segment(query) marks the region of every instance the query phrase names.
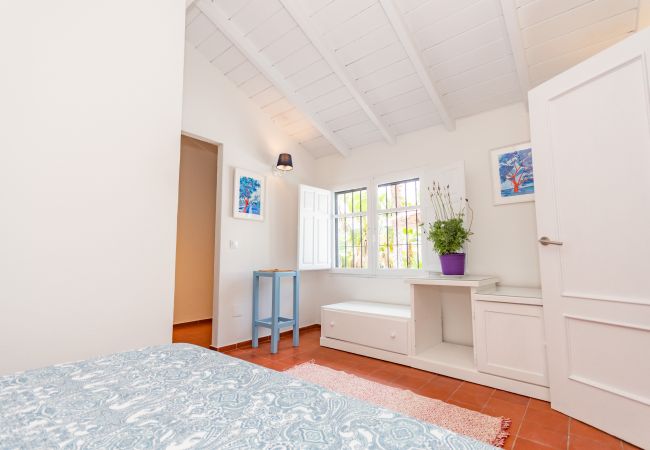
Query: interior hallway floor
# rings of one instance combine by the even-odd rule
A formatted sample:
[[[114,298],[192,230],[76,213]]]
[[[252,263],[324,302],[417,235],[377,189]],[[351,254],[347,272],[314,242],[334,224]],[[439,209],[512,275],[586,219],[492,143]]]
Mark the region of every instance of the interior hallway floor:
[[[392,363],[323,347],[319,345],[320,329],[310,329],[300,333],[300,347],[292,347],[291,333],[281,337],[278,354],[270,354],[270,341],[262,342],[258,348],[241,347],[224,352],[229,355],[278,371],[282,371],[301,363],[313,360],[318,364],[357,375],[383,384],[410,390],[421,395],[442,400],[466,408],[494,416],[504,416],[512,419],[510,434],[505,444],[506,449],[528,450],[540,449],[603,450],[607,449],[626,450],[639,448],[551,409],[549,403],[535,399]],[[187,342],[209,348],[211,336],[211,321],[203,321],[196,323],[174,325],[173,342]]]

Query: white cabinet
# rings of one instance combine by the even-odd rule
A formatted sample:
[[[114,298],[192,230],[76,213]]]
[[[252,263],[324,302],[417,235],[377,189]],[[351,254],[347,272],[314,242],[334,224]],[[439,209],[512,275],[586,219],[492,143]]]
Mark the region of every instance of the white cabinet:
[[[475,347],[477,367],[479,371],[544,386],[548,385],[544,336],[543,313],[542,306],[486,301],[474,301]]]

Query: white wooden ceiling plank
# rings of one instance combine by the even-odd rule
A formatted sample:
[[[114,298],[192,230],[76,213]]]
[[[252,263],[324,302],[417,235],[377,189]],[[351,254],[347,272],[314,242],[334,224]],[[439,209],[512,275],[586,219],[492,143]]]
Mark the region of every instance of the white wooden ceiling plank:
[[[638,0],[595,0],[527,28],[522,30],[523,41],[525,48],[531,47],[589,25],[625,11],[637,8]]]
[[[472,29],[439,44],[423,50],[422,53],[423,60],[429,65],[433,65],[443,61],[449,60],[461,54],[482,46],[488,43],[504,37],[504,28],[503,17],[492,20],[478,27]]]
[[[214,0],[215,6],[219,8],[227,17],[229,19],[235,15],[241,8],[245,7],[250,0]]]
[[[318,112],[318,115],[320,119],[326,122],[333,120],[338,117],[340,117],[350,113],[359,108],[358,102],[351,98],[349,99],[325,109]]]
[[[474,47],[471,51],[460,53],[451,59],[443,61],[429,68],[432,78],[437,81],[443,79],[452,77],[495,60],[501,59],[511,54],[509,45],[504,38],[499,39],[478,47]]]
[[[411,10],[404,14],[405,21],[414,33],[419,30],[445,19],[477,2],[477,0],[431,0],[424,3],[417,8]]]
[[[299,110],[295,108],[289,110],[280,114],[278,114],[272,117],[272,120],[276,123],[282,126],[286,126],[293,123],[300,121],[305,120],[304,114]]]
[[[259,106],[262,108],[282,98],[283,96],[274,86],[270,86],[270,87],[251,97],[251,100],[255,102]]]
[[[268,20],[277,12],[282,8],[278,0],[250,0],[244,7],[240,9],[231,17],[231,21],[239,28],[242,33],[247,34],[263,23]]]
[[[531,47],[526,50],[526,54],[529,65],[532,66],[557,57],[565,53],[576,51],[589,46],[596,42],[610,39],[636,30],[638,14],[636,10],[630,10],[623,13],[604,20],[551,40],[545,42],[537,46]]]
[[[408,106],[389,113],[383,116],[388,123],[393,124],[402,122],[426,115],[436,113],[435,107],[428,98],[425,101]]]
[[[521,28],[526,28],[567,11],[582,5],[593,0],[536,0],[517,8],[518,21]]]
[[[246,57],[239,51],[237,47],[233,45],[224,52],[212,60],[212,64],[219,68],[224,74],[229,72],[234,69],[238,66],[246,61]]]
[[[325,40],[330,46],[335,51],[354,41],[359,39],[376,29],[386,25],[386,18],[382,9],[377,3],[361,13],[331,29],[325,35]]]
[[[312,83],[298,90],[297,93],[303,97],[307,101],[317,98],[343,86],[337,75],[333,73]]]
[[[405,15],[410,12],[420,7],[431,0],[398,0],[397,5],[401,13]]]
[[[285,113],[295,108],[295,106],[284,96],[279,99],[269,104],[261,109],[268,114],[273,117],[279,114]]]
[[[346,68],[354,79],[359,79],[381,69],[383,69],[408,57],[399,41],[395,41],[394,43],[377,51],[371,53],[346,66]]]
[[[460,118],[466,117],[521,101],[522,99],[520,90],[518,88],[497,94],[481,100],[473,100],[466,103],[455,105],[450,108],[455,117]]]
[[[506,92],[508,92],[517,87],[518,83],[516,72],[511,73],[489,80],[470,86],[461,90],[455,91],[445,95],[445,99],[450,105],[454,105],[480,101],[486,98]]]
[[[413,34],[415,38],[422,48],[427,48],[440,43],[460,34],[465,31],[481,25],[501,15],[497,3],[493,0],[481,0],[442,20],[438,20],[431,25],[419,30]]]
[[[385,25],[372,31],[368,34],[336,50],[336,54],[339,60],[346,66],[370,54],[386,47],[398,41],[397,37],[389,24]]]
[[[335,0],[303,0],[306,9],[309,13],[311,15],[315,14],[323,8]]]
[[[519,86],[526,105],[528,104],[528,92],[530,89],[530,80],[529,67],[526,58],[521,29],[517,17],[516,5],[513,0],[500,0],[506,30],[512,52],[512,56],[514,60]]]
[[[328,126],[335,131],[355,125],[359,124],[368,120],[367,116],[363,110],[360,108],[351,113],[338,117],[332,120],[327,122]]]
[[[257,48],[261,48],[278,39],[290,29],[295,27],[295,23],[286,10],[282,9],[252,30],[247,34],[247,38],[250,39]]]
[[[325,143],[321,145],[317,146],[307,146],[303,143],[300,144],[316,159],[329,156],[336,153],[336,151],[333,147],[329,142],[325,141]]]
[[[311,109],[317,113],[325,109],[329,108],[352,98],[348,89],[344,85],[342,87],[312,100],[308,104]]]
[[[206,58],[209,62],[213,60],[233,45],[218,29],[213,33],[213,34],[202,42],[197,48]]]
[[[364,122],[357,124],[341,129],[335,131],[336,134],[341,137],[348,143],[348,140],[353,138],[367,133],[376,132],[377,130],[373,123],[366,119]]]
[[[305,9],[305,13],[310,17],[319,33],[324,34],[330,29],[335,27],[339,24],[352,18],[371,6],[377,1],[375,0],[357,0],[353,1],[347,0],[335,0],[326,5],[317,12],[309,15],[309,11]]]
[[[357,80],[359,87],[364,91],[368,91],[409,75],[416,72],[409,58],[405,57],[406,58],[376,71]]]
[[[439,117],[436,113],[430,113],[425,115],[414,118],[398,123],[392,124],[391,127],[397,135],[400,135],[423,129],[435,126],[441,123]]]
[[[227,73],[226,76],[234,83],[238,86],[242,85],[245,82],[251,79],[260,73],[249,61],[246,61]]]
[[[287,78],[287,81],[297,90],[326,77],[333,73],[332,69],[326,61],[322,59]]]
[[[293,138],[299,143],[319,137],[323,137],[316,128],[312,127],[310,129],[301,131],[301,132],[290,135]],[[327,142],[325,138],[322,139]],[[331,148],[331,143],[330,146]]]
[[[308,39],[300,28],[296,26],[296,27],[292,29],[283,35],[277,40],[258,51],[273,65],[285,58],[291,54],[296,52],[309,43]]]
[[[186,10],[186,14],[185,21],[186,27],[197,17],[201,14],[200,10],[193,5],[192,5]]]
[[[382,141],[382,135],[377,131],[371,131],[366,133],[360,134],[356,134],[348,136],[345,140],[348,145],[352,149],[358,148],[369,144],[378,142]]]
[[[304,119],[286,125],[282,125],[283,130],[290,135],[302,133],[306,132],[314,128],[313,127],[308,119],[302,118]]]
[[[185,39],[195,47],[197,47],[211,35],[216,31],[216,26],[203,14],[199,14],[186,28]]]
[[[282,75],[258,50],[227,17],[219,8],[214,6],[209,0],[197,0],[197,5],[224,34],[256,67],[265,78],[284,94],[285,100],[289,101],[313,121],[314,125],[332,144],[342,155],[347,155],[348,147],[319,120],[313,105],[306,102],[291,89]],[[277,101],[266,107],[265,110],[271,110],[273,105],[281,101]],[[291,109],[287,108],[277,113]]]
[[[298,72],[315,63],[323,59],[320,54],[313,45],[309,44],[307,45],[278,62],[273,65],[286,79],[290,77]]]
[[[630,34],[623,34],[572,52],[566,53],[552,59],[530,67],[531,79],[534,86],[545,81],[601,51],[613,45],[628,36]]]
[[[258,73],[257,75],[239,85],[240,89],[242,89],[247,95],[250,98],[263,91],[273,85],[262,73]]]
[[[281,0],[283,5],[319,52],[332,69],[335,75],[367,114],[372,123],[377,127],[384,136],[387,142],[394,143],[394,138],[372,109],[363,96],[348,73],[338,60],[331,49],[322,38],[320,34],[314,31],[311,21],[307,14],[302,8],[298,0]]]
[[[537,0],[516,0],[516,3],[517,7],[521,7],[536,1],[539,1]]]
[[[427,93],[423,86],[411,91],[385,99],[374,104],[374,108],[381,114],[384,115],[391,112],[423,101],[429,98]]]
[[[419,50],[416,46],[411,35],[398,10],[392,0],[380,0],[381,5],[401,42],[413,65],[420,81],[427,91],[440,117],[448,130],[453,130],[455,127],[455,122],[449,114],[443,101],[436,89],[428,71],[422,60],[422,56]]]
[[[438,89],[443,95],[455,91],[460,90],[483,81],[499,77],[499,76],[508,74],[516,70],[514,62],[510,56],[492,61],[461,73],[438,81],[437,84]]]
[[[366,92],[365,94],[371,103],[376,103],[390,97],[400,95],[423,86],[418,75],[414,73],[403,78],[391,82],[385,85]]]

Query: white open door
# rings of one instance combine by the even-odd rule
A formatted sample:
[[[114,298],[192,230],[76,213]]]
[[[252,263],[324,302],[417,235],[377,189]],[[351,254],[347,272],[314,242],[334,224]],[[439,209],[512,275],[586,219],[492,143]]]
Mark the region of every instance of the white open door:
[[[650,448],[650,133],[648,66],[650,34],[650,29],[635,35],[538,87],[530,93],[531,132],[535,163],[537,227],[541,243],[539,247],[552,407],[643,448]]]
[[[305,185],[300,185],[299,228],[298,257],[298,270],[322,270],[331,268],[331,244],[332,234],[331,230],[332,218],[332,193],[327,190]]]

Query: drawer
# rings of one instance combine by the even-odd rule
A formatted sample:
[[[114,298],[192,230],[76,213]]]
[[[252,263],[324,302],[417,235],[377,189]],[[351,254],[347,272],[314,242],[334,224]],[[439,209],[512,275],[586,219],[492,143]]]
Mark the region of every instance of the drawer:
[[[322,335],[326,337],[402,354],[408,354],[408,321],[404,319],[359,314],[322,309]]]

